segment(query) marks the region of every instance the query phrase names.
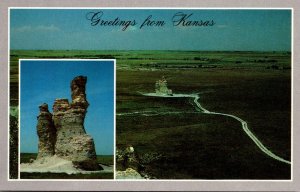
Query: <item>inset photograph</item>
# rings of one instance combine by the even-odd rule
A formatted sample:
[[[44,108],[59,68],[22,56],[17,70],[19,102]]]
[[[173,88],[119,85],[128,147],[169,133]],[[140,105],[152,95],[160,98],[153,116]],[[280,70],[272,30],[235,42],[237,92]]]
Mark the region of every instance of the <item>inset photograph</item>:
[[[114,107],[115,91],[114,87],[115,65],[115,60],[20,60],[19,64],[20,72],[20,113],[19,117],[20,127],[20,179],[114,179]]]

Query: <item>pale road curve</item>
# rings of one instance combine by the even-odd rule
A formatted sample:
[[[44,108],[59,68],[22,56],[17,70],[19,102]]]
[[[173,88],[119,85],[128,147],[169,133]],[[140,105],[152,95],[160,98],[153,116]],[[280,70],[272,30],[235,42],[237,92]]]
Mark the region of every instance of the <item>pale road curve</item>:
[[[200,109],[202,113],[212,115],[218,115],[230,117],[240,122],[242,125],[243,130],[249,137],[257,146],[260,150],[270,157],[274,159],[282,162],[287,164],[291,164],[291,162],[280,157],[276,155],[271,151],[264,146],[258,139],[248,128],[247,122],[236,116],[229,114],[214,112],[209,111],[202,107],[200,103],[198,102],[199,98],[200,98],[198,94],[178,94],[168,95],[152,93],[148,93],[146,94],[142,94],[146,96],[167,97],[192,97],[194,98],[194,102],[198,108],[199,109]]]
[[[181,111],[165,112],[149,111],[141,111],[139,112],[134,112],[118,113],[115,115],[119,116],[129,116],[134,115],[151,116],[166,115],[175,114],[191,114],[200,113],[198,112],[189,112]]]

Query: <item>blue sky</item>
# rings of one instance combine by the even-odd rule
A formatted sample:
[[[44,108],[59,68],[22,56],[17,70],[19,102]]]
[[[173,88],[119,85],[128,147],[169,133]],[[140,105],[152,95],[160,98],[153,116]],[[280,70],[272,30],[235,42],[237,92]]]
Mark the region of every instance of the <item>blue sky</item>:
[[[249,51],[291,51],[291,10],[186,10],[170,9],[166,10],[152,9],[145,10],[137,9],[130,10],[118,9],[113,10],[109,9],[12,9],[10,12],[10,49],[36,49],[59,50],[69,49],[86,50],[226,50]],[[98,10],[103,12],[101,19],[110,21],[118,17],[121,20],[136,20],[137,26],[129,26],[124,32],[120,26],[91,26],[91,22],[85,18],[88,12],[97,12]],[[208,27],[191,27],[173,26],[172,17],[178,12],[182,12],[186,14],[194,14],[188,19],[199,21],[213,20],[215,25]],[[149,15],[152,15],[152,20],[166,21],[164,27],[143,27],[142,29],[138,28]]]
[[[21,118],[20,123],[21,135],[20,142],[21,152],[38,152],[38,137],[36,132],[37,118],[39,111],[39,105],[46,102],[49,106],[49,110],[52,114],[52,106],[56,98],[68,98],[71,102],[71,96],[70,83],[73,78],[79,75],[87,76],[86,92],[89,105],[85,120],[85,127],[87,134],[91,135],[94,139],[97,154],[104,155],[113,154],[114,144],[114,68],[113,61],[45,61],[41,60],[37,61],[32,60],[28,61],[21,61],[21,98],[20,96],[21,104]]]

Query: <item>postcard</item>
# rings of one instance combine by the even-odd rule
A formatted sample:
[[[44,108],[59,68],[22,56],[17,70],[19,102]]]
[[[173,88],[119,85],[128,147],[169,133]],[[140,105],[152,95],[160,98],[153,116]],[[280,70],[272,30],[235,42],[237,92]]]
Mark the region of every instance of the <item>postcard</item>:
[[[46,182],[59,182],[63,188],[54,187],[50,190],[119,190],[234,190],[296,190],[297,171],[295,122],[294,97],[295,41],[293,37],[295,26],[294,12],[297,6],[286,6],[279,0],[277,6],[271,7],[242,6],[206,7],[201,4],[190,7],[182,6],[124,6],[73,6],[69,3],[59,7],[7,6],[8,26],[8,78],[9,96],[8,100],[9,116],[7,139],[8,165],[4,180],[8,189],[16,189],[29,183],[28,191]],[[75,189],[73,183],[81,187]],[[13,188],[10,183],[17,183]]]

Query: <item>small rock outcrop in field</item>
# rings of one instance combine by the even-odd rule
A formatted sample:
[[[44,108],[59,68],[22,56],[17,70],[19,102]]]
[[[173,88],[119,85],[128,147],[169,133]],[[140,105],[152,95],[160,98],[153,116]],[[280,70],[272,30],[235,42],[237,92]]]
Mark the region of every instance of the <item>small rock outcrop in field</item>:
[[[155,86],[155,90],[156,94],[165,95],[172,95],[172,90],[170,89],[168,89],[167,85],[167,81],[163,75],[162,79],[161,79],[157,81],[156,80]]]
[[[117,148],[116,153],[116,161],[118,169],[119,170],[126,170],[127,168],[131,168],[136,170],[140,169],[140,166],[138,158],[134,151],[134,148],[131,146],[127,146],[125,149]]]
[[[53,116],[48,110],[48,105],[44,104],[40,106],[40,114],[38,117],[38,124],[37,126],[39,138],[39,149],[38,158],[56,155],[56,156],[73,162],[73,166],[86,170],[97,170],[101,169],[96,160],[96,153],[93,139],[91,136],[87,135],[84,126],[84,120],[89,104],[86,99],[85,88],[87,80],[87,77],[79,76],[73,79],[71,83],[72,101],[70,104],[68,99],[56,99],[53,106]]]

